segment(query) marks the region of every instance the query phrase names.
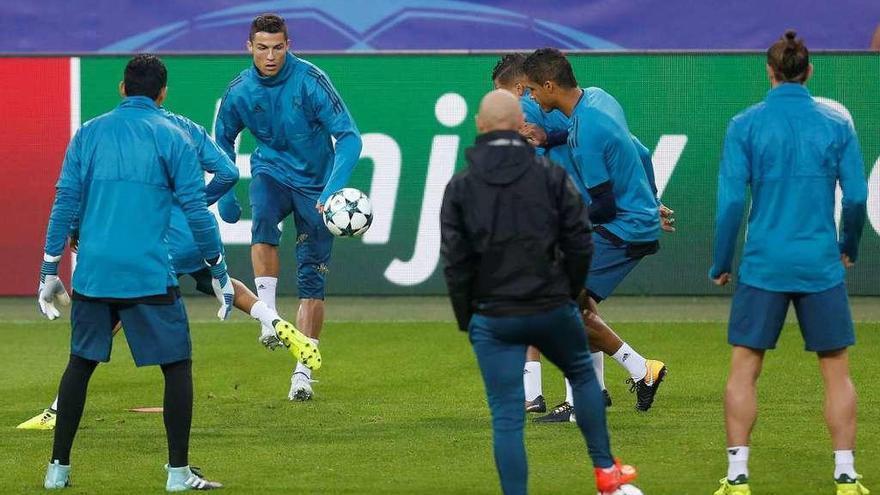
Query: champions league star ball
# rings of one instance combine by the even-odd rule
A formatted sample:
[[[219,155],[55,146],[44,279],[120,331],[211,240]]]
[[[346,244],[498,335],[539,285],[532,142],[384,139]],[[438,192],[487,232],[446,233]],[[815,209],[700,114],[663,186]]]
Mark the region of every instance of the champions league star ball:
[[[334,236],[343,237],[351,237],[363,235],[369,228],[372,222],[373,216],[371,201],[362,191],[352,188],[344,188],[331,195],[325,203],[323,216],[325,225]]]

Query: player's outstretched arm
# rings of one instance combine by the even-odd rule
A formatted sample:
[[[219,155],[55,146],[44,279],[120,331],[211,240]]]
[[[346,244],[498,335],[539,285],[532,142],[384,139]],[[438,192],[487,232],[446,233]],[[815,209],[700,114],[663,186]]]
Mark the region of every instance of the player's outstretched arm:
[[[866,208],[868,191],[865,177],[863,161],[858,138],[853,128],[849,125],[848,133],[839,164],[838,178],[843,195],[842,200],[842,211],[841,232],[839,244],[841,254],[845,256],[844,264],[857,262],[859,244],[865,223],[867,210]]]
[[[206,201],[208,205],[215,203],[235,185],[239,178],[239,172],[234,163],[227,154],[208,133],[205,128],[186,117],[166,110],[167,117],[179,127],[190,139],[196,152],[201,167],[204,171],[213,174],[212,178],[205,188]]]
[[[717,199],[716,225],[713,256],[714,263],[709,272],[709,278],[717,282],[724,274],[730,274],[733,260],[737,236],[743,217],[746,198],[746,188],[750,180],[750,166],[744,144],[734,121],[730,125],[725,139],[719,173]]]
[[[208,205],[213,204],[230,191],[238,181],[240,174],[235,164],[228,155],[207,132],[204,127],[186,119],[189,123],[189,133],[193,140],[197,152],[198,160],[203,170],[212,174],[212,178],[205,188],[206,201]]]
[[[309,74],[312,78],[311,103],[319,120],[330,132],[336,140],[333,169],[324,190],[319,198],[319,205],[323,205],[331,194],[346,186],[362,151],[362,140],[360,134],[352,117],[338,93],[324,73],[315,72]]]
[[[234,290],[226,268],[219,232],[213,216],[208,210],[205,198],[203,174],[195,151],[183,137],[183,133],[170,136],[166,161],[169,165],[172,187],[193,234],[194,239],[209,267],[215,282],[215,287],[221,306],[218,316],[225,320],[230,314],[234,297]]]

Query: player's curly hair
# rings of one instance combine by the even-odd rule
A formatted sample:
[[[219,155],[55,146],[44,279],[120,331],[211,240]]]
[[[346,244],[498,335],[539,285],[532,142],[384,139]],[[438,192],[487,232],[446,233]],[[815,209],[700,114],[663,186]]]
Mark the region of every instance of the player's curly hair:
[[[285,20],[279,15],[271,13],[267,13],[256,16],[252,22],[249,35],[249,40],[253,42],[254,36],[257,32],[276,33],[280,32],[284,34],[285,40],[289,38]]]
[[[809,65],[809,52],[802,38],[799,38],[794,30],[787,30],[782,37],[767,49],[767,63],[772,70],[777,81],[802,83],[806,81]]]
[[[563,88],[577,88],[578,84],[569,61],[561,51],[555,48],[543,48],[537,50],[528,56],[523,64],[523,69],[526,75],[532,82],[542,84],[547,81],[552,81],[557,85]]]
[[[492,72],[492,81],[501,86],[510,86],[515,84],[516,80],[524,76],[523,63],[526,59],[526,55],[522,53],[512,53],[502,56],[496,64]]]
[[[167,70],[164,64],[157,56],[148,54],[140,54],[135,56],[127,63],[124,73],[124,86],[126,96],[146,96],[154,100],[158,98],[163,88],[167,86]]]

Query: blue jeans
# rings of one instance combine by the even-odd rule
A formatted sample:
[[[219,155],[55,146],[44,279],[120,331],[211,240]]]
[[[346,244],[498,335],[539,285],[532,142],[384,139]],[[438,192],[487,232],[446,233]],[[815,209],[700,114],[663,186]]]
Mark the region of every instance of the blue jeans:
[[[595,467],[607,468],[613,464],[606,422],[604,399],[592,366],[585,330],[576,305],[572,302],[550,311],[524,316],[498,317],[475,315],[470,322],[469,334],[483,377],[492,418],[495,459],[503,491],[506,495],[527,493],[527,465],[523,434],[525,416],[522,372],[528,344],[537,347],[545,357],[562,370],[571,383],[577,423],[587,443],[589,454]]]

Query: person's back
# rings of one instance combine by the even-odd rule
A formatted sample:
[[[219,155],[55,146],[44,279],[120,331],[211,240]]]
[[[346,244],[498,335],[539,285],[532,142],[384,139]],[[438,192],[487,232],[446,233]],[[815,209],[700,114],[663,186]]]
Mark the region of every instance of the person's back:
[[[78,267],[73,276],[73,287],[76,292],[91,297],[127,298],[164,293],[167,287],[176,285],[176,280],[169,269],[167,246],[164,242],[174,194],[184,203],[198,200],[204,205],[204,192],[198,189],[173,191],[168,166],[184,154],[187,141],[183,133],[164,117],[154,102],[149,97],[129,97],[116,109],[85,124],[77,137],[81,162],[80,175],[84,178],[82,196],[89,199],[81,205]],[[117,277],[114,273],[137,273],[131,277]],[[200,172],[198,168],[188,173]],[[194,159],[191,149],[188,153]]]
[[[766,352],[775,348],[792,304],[807,351],[817,355],[825,389],[825,416],[834,450],[834,479],[837,495],[869,494],[853,465],[856,440],[856,392],[849,374],[849,349],[856,341],[843,270],[854,265],[866,214],[867,186],[858,140],[852,124],[839,112],[816,102],[804,86],[814,72],[805,43],[790,29],[767,50],[767,75],[772,88],[764,101],[733,117],[727,131],[719,170],[714,260],[708,276],[716,286],[725,286],[732,280],[732,262],[749,188],[752,194],[745,245],[729,317],[727,339],[733,350],[725,395],[728,471],[715,495],[749,495],[749,443],[758,413],[757,385]],[[839,181],[842,191],[842,226],[839,244],[834,216],[835,186]]]
[[[188,461],[192,403],[191,341],[187,319],[171,266],[166,239],[173,200],[177,200],[218,289],[218,298],[222,298],[220,318],[227,318],[235,294],[226,271],[217,226],[206,206],[204,177],[191,141],[159,108],[167,93],[167,70],[158,57],[138,54],[128,62],[119,91],[125,98],[116,109],[85,124],[76,134],[67,148],[48,225],[38,299],[41,312],[51,320],[60,315],[53,301],[67,299],[65,290],[58,277],[58,265],[73,224],[79,223],[78,265],[73,277],[70,358],[58,390],[54,451],[43,482],[46,489],[69,487],[71,447],[83,413],[89,381],[99,362],[109,362],[115,326],[124,326],[128,347],[137,366],[160,365],[165,379],[164,420],[168,442],[167,491],[218,488],[223,485],[203,479],[189,468]]]
[[[441,212],[441,254],[444,264],[444,273],[459,329],[467,331],[482,373],[492,417],[495,461],[505,495],[525,495],[527,487],[527,465],[522,433],[524,422],[522,373],[528,346],[533,346],[571,380],[578,426],[587,442],[598,489],[602,495],[617,493],[623,484],[635,478],[635,469],[616,462],[611,454],[602,393],[591,363],[582,319],[575,300],[588,270],[592,248],[587,208],[564,170],[544,158],[536,158],[533,149],[517,131],[525,124],[520,102],[508,91],[498,89],[484,96],[476,119],[479,134],[475,146],[467,150],[468,168],[455,176],[446,187]]]
[[[563,266],[559,246],[573,236],[588,237],[588,232],[583,225],[580,231],[571,232],[572,225],[562,225],[565,190],[573,187],[564,170],[545,159],[536,157],[532,148],[513,131],[497,131],[482,135],[467,153],[469,168],[452,179],[448,187],[449,197],[461,199],[467,206],[461,213],[465,229],[478,259],[476,265],[478,275],[472,285],[474,296],[479,307],[515,305],[523,311],[560,304],[571,298],[571,288]]]
[[[796,83],[785,83],[770,91],[766,100],[735,117],[730,126],[730,147],[739,146],[740,150],[730,149],[720,173],[746,179],[751,189],[752,201],[748,222],[748,229],[740,271],[740,279],[745,283],[768,290],[810,292],[827,289],[844,281],[844,268],[841,263],[834,213],[836,184],[848,180],[846,167],[855,162],[861,168],[861,156],[852,126],[844,116],[830,107],[816,102],[805,87]],[[736,162],[738,156],[745,158],[742,163]]]

